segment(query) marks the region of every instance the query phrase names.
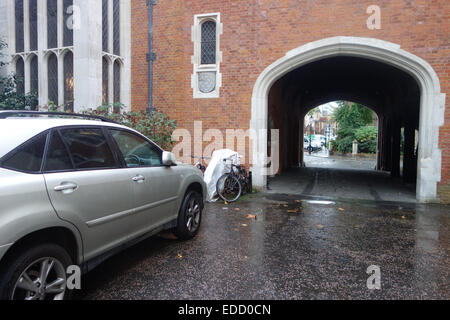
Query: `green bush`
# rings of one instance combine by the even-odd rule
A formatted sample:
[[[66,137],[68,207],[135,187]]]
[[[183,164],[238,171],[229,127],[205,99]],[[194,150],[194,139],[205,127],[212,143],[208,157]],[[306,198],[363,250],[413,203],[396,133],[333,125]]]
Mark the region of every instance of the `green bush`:
[[[154,111],[148,114],[146,111],[123,112],[111,112],[111,110],[120,111],[124,106],[120,104],[114,104],[111,108],[107,105],[102,106],[94,110],[84,111],[85,114],[99,115],[105,117],[129,127],[138,131],[146,136],[165,150],[170,150],[173,146],[173,142],[171,137],[173,132],[176,128],[176,122],[167,117],[166,115],[158,111]]]
[[[377,135],[378,129],[374,126],[366,126],[360,128],[355,131],[355,137],[359,144],[358,148],[360,153],[376,153],[377,151]]]
[[[26,94],[17,92],[16,88],[24,83],[22,82],[25,80],[15,75],[9,75],[5,77],[0,77],[0,110],[15,110],[34,109],[37,105],[37,93],[32,93]],[[3,49],[7,47],[6,43],[0,40],[0,60],[4,56]],[[0,67],[4,66],[6,63],[0,62]]]
[[[335,109],[333,116],[335,121],[338,123],[339,127],[336,140],[334,144],[333,150],[343,153],[348,153],[352,152],[353,141],[357,140],[361,142],[359,150],[361,152],[372,152],[373,148],[372,144],[365,135],[367,132],[363,130],[361,133],[361,140],[357,136],[358,130],[363,128],[372,122],[373,111],[364,106],[359,104],[339,102],[339,107]],[[374,149],[376,153],[376,146],[377,148],[376,139],[376,128],[375,131],[375,142]],[[372,134],[371,128],[368,133]]]

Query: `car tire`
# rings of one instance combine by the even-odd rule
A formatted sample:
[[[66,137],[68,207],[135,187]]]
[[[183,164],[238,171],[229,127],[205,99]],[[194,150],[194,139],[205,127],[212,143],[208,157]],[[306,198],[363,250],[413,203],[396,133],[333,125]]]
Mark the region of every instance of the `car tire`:
[[[40,245],[27,249],[23,249],[9,257],[6,263],[0,271],[0,300],[18,300],[34,298],[33,300],[44,300],[44,298],[58,300],[67,300],[71,298],[72,290],[68,290],[66,284],[66,271],[68,266],[72,265],[72,259],[65,249],[55,244],[48,243]],[[30,296],[31,290],[26,290],[20,289],[19,280],[28,277],[38,286],[42,288],[44,286],[40,283],[40,277],[37,277],[37,273],[39,273],[38,266],[43,266],[44,260],[52,263],[52,267],[47,269],[49,270],[47,281],[43,281],[46,287],[50,284],[54,283],[58,280],[60,284],[53,288],[60,290],[64,287],[64,292],[60,293],[34,293]]]
[[[189,191],[186,195],[184,199],[181,207],[179,213],[177,221],[177,226],[174,230],[174,233],[178,239],[183,240],[188,240],[194,238],[198,232],[200,228],[202,218],[203,204],[203,198],[198,192],[194,191]]]

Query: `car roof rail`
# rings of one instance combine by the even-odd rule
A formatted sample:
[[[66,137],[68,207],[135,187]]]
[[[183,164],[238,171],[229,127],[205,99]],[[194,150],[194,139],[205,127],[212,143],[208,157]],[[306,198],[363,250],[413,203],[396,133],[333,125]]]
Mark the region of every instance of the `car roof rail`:
[[[5,119],[13,117],[22,116],[56,116],[67,117],[82,118],[95,120],[99,120],[103,122],[113,123],[116,124],[120,124],[115,121],[102,116],[95,115],[81,114],[74,113],[56,112],[49,112],[18,110],[7,110],[5,111],[0,111],[0,119]]]

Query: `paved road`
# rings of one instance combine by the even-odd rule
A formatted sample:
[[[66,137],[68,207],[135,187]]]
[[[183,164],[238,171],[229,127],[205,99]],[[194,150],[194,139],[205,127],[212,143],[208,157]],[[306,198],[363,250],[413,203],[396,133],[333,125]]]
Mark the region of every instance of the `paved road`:
[[[415,185],[405,185],[400,178],[392,178],[388,172],[375,171],[374,168],[376,164],[375,160],[360,158],[352,161],[351,157],[328,157],[323,153],[317,153],[312,156],[305,155],[305,160],[306,168],[293,168],[285,171],[280,175],[269,180],[270,193],[294,194],[307,196],[330,197],[338,199],[357,199],[364,200],[387,201],[416,202]]]
[[[358,156],[354,158],[351,156],[340,156],[336,155],[330,156],[329,155],[326,149],[318,152],[313,153],[310,156],[306,151],[304,155],[304,159],[306,167],[330,168],[331,169],[345,169],[368,170],[374,170],[376,166],[376,159],[366,157]]]
[[[187,242],[152,238],[106,261],[83,279],[83,290],[77,293],[77,299],[367,299],[450,299],[450,261],[449,257],[450,241],[450,208],[438,205],[392,204],[369,201],[357,201],[323,202],[292,196],[269,194],[258,194],[232,205],[208,204],[202,227],[197,238]],[[378,265],[381,269],[381,290],[372,291],[367,289],[367,268],[371,265]]]

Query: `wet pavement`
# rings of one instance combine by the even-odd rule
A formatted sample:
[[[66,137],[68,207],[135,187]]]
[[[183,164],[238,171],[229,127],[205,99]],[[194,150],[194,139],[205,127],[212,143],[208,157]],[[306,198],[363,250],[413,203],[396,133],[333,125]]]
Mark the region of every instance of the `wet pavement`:
[[[274,194],[247,195],[237,203],[226,205],[222,203],[208,204],[200,232],[194,240],[184,242],[153,237],[111,258],[83,278],[83,289],[75,295],[77,299],[450,299],[450,261],[449,257],[450,239],[450,208],[445,206],[367,201],[325,201],[321,198]],[[367,268],[372,265],[380,266],[381,273],[381,290],[371,290],[367,288]]]
[[[293,194],[305,196],[330,197],[337,199],[357,199],[364,200],[387,201],[416,202],[415,185],[411,184],[408,185],[404,184],[401,178],[392,178],[389,172],[375,171],[376,161],[377,160],[360,156],[354,159],[350,156],[344,157],[334,155],[330,157],[324,152],[317,152],[310,156],[305,154],[305,167],[292,168],[284,171],[279,175],[273,178],[269,179],[269,192],[276,194],[280,193]]]
[[[376,160],[376,155],[368,156],[357,155],[355,156],[350,155],[346,156],[332,155],[330,156],[327,150],[324,149],[318,152],[315,152],[310,155],[305,151],[304,158],[306,167],[328,168],[341,169],[371,170],[375,170],[377,161]]]

